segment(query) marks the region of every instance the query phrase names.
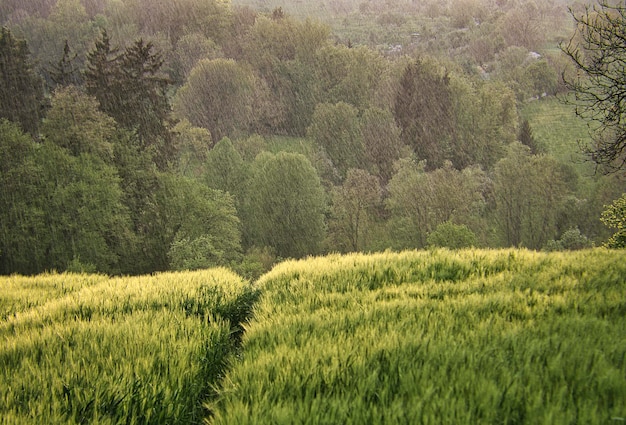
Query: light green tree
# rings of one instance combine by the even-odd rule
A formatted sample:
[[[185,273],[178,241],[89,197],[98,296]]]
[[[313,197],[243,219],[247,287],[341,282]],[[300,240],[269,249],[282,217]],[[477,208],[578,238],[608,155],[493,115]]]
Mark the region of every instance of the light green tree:
[[[422,248],[428,245],[427,237],[442,223],[449,222],[480,228],[480,221],[485,209],[485,180],[484,173],[472,168],[461,171],[454,169],[449,161],[441,168],[427,173],[423,163],[417,163],[409,157],[399,162],[397,171],[388,185],[389,195],[385,203],[390,213],[389,230],[395,248]]]
[[[477,239],[475,235],[468,226],[455,224],[448,221],[440,224],[436,227],[434,231],[429,234],[427,238],[427,243],[429,246],[450,248],[451,249],[458,249],[462,248],[473,247],[477,245]]]
[[[613,203],[607,206],[602,214],[601,219],[604,224],[610,228],[616,229],[615,233],[609,239],[605,244],[606,247],[611,248],[626,248],[626,193],[619,198],[613,202]]]
[[[71,264],[82,263],[97,271],[107,273],[119,273],[123,271],[123,256],[129,252],[134,239],[129,212],[123,202],[124,198],[116,168],[95,155],[88,153],[72,154],[66,149],[48,141],[36,143],[4,120],[0,125],[0,148],[3,160],[0,176],[2,183],[1,204],[2,216],[1,224],[2,240],[2,273],[39,273],[45,270],[64,270]]]
[[[78,259],[82,263],[92,265],[96,270],[106,273],[120,273],[123,258],[133,240],[129,212],[123,201],[123,192],[120,186],[120,178],[115,167],[92,154],[84,153],[77,156],[71,155],[69,151],[47,141],[37,152],[38,160],[43,166],[44,175],[42,180],[44,199],[40,199],[48,232],[42,237],[49,269],[65,270],[72,261]]]
[[[213,145],[213,141],[210,133],[207,129],[193,126],[188,120],[182,119],[173,127],[173,140],[176,146],[177,158],[177,166],[173,168],[180,174],[189,177],[198,177],[202,174],[204,167],[204,163],[210,150]]]
[[[483,83],[477,87],[468,80],[461,77],[451,79],[451,88],[453,95],[454,124],[456,131],[455,138],[450,143],[449,159],[456,168],[462,169],[472,165],[480,165],[487,170],[493,168],[494,164],[506,154],[506,146],[516,139],[518,117],[515,97],[513,91],[504,84],[496,82]]]
[[[53,3],[49,14],[33,16],[29,19],[21,20],[16,27],[27,39],[38,71],[43,74],[52,64],[56,64],[63,55],[66,41],[68,42],[76,56],[76,68],[82,67],[85,54],[98,30],[90,19],[83,4],[80,0],[60,0]]]
[[[283,258],[292,257],[299,258],[306,255],[319,253],[325,233],[324,215],[326,208],[325,195],[316,171],[305,156],[300,154],[282,152],[277,154],[263,153],[256,158],[252,166],[250,179],[242,217],[244,221],[246,246],[271,247],[278,256]]]
[[[367,247],[369,241],[371,226],[376,214],[376,208],[381,204],[382,192],[378,178],[361,169],[349,169],[344,183],[333,192],[329,223],[329,236],[332,240],[333,248],[346,252],[350,251],[355,252],[362,250]]]
[[[99,106],[96,99],[86,94],[74,85],[63,88],[58,88],[53,94],[51,101],[51,106],[42,125],[41,132],[48,141],[68,150],[72,155],[77,156],[84,153],[92,154],[110,163],[113,158],[113,145],[117,130],[115,120],[99,110]]]
[[[209,152],[206,159],[205,164],[204,180],[209,187],[229,193],[239,202],[242,200],[247,169],[241,156],[234,146],[230,139],[224,138],[217,143]]]
[[[496,164],[493,174],[495,206],[495,218],[503,238],[503,243],[508,246],[522,246],[540,250],[549,240],[554,239],[558,230],[559,215],[564,201],[569,192],[562,166],[552,157],[543,155],[537,156],[531,155],[529,148],[517,142],[510,145],[508,155]]]
[[[242,55],[264,82],[269,94],[269,99],[259,112],[263,115],[272,117],[271,130],[299,136],[305,135],[315,107],[320,98],[319,82],[315,73],[316,51],[329,43],[330,31],[328,27],[310,20],[299,22],[283,14],[278,13],[271,16],[259,16],[255,19],[254,24],[246,33],[242,41]]]
[[[387,68],[387,64],[381,54],[371,49],[364,47],[349,48],[342,45],[324,46],[316,52],[315,71],[320,89],[320,101],[328,103],[346,102],[361,110],[368,108],[374,104],[374,96],[381,82],[381,76]]]
[[[317,105],[311,124],[307,132],[308,136],[315,140],[319,146],[324,150],[343,179],[349,169],[362,167],[365,155],[363,139],[357,109],[353,106],[344,102],[340,102],[336,104],[328,104],[324,103]]]
[[[215,59],[221,56],[219,46],[212,40],[200,33],[189,33],[181,37],[176,44],[176,47],[173,53],[176,59],[175,65],[178,76],[182,81],[187,78],[191,71],[200,60],[205,59]]]
[[[192,70],[186,83],[178,90],[174,103],[174,110],[179,119],[186,118],[195,126],[207,129],[211,134],[213,140],[217,141],[227,136],[232,136],[238,131],[246,131],[255,119],[255,113],[253,109],[255,98],[255,78],[251,70],[231,59],[203,59]]]
[[[42,165],[36,161],[36,153],[37,145],[33,142],[32,138],[24,133],[17,124],[10,122],[5,119],[0,119],[0,273],[5,274],[15,273],[30,274],[44,269],[45,253],[44,249],[40,244],[41,239],[47,233],[45,224],[43,207],[41,203],[42,198],[41,181],[43,177]]]
[[[153,257],[158,270],[171,269],[194,269],[228,264],[238,259],[241,254],[241,232],[234,202],[231,196],[227,193],[211,189],[195,180],[170,174],[161,174],[159,178],[159,186],[155,192],[156,206],[148,212],[153,229],[145,243],[153,253]]]

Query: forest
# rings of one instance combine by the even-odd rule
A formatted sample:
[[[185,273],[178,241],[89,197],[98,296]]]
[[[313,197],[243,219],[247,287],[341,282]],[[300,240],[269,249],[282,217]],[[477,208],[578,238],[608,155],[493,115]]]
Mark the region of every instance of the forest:
[[[389,2],[378,0],[338,0],[303,2],[200,0],[4,0],[0,10],[0,274],[35,274],[49,270],[95,272],[113,275],[226,266],[248,278],[256,278],[279,260],[320,254],[448,247],[523,247],[535,250],[568,250],[604,245],[612,236],[609,204],[624,209],[626,186],[622,173],[610,172],[589,162],[579,148],[589,141],[590,127],[576,117],[566,82],[577,70],[559,47],[575,34],[574,14],[582,12],[585,3],[562,0],[412,0]]]

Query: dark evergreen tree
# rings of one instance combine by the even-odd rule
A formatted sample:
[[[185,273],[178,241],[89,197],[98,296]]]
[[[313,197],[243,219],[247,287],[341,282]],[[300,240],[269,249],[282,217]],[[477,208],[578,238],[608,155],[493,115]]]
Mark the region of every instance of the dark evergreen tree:
[[[532,154],[539,154],[539,148],[533,134],[529,121],[525,119],[522,123],[518,135],[518,141],[525,145],[529,147]]]
[[[30,53],[26,42],[15,38],[9,29],[3,27],[0,33],[0,118],[5,118],[22,126],[23,130],[37,136],[40,120],[43,114],[44,104],[43,81],[33,70],[30,61]]]
[[[66,39],[64,46],[63,55],[59,61],[55,64],[52,64],[48,71],[54,87],[59,87],[57,86],[65,87],[70,85],[74,85],[78,86],[82,84],[82,80],[79,68],[75,63],[77,58],[77,53],[72,54],[68,41]]]
[[[125,49],[124,54],[118,55],[116,49],[112,48],[108,34],[104,30],[101,37],[96,43],[94,50],[88,54],[85,75],[87,92],[96,98],[100,103],[101,110],[111,116],[125,129],[136,132],[142,149],[150,150],[153,154],[153,159],[161,169],[166,168],[168,163],[172,161],[175,155],[169,119],[170,106],[166,93],[171,83],[161,72],[163,61],[159,53],[154,53],[152,43],[146,43],[141,39]]]
[[[408,65],[401,78],[393,109],[395,119],[401,131],[402,141],[413,149],[419,159],[427,161],[427,168],[432,169],[440,167],[446,159],[450,158],[449,147],[453,138],[455,129],[452,98],[449,85],[450,81],[447,73],[443,73],[433,64],[419,60]]]
[[[121,91],[118,98],[119,105],[112,115],[122,126],[136,131],[144,147],[155,147],[158,162],[163,165],[173,157],[172,137],[169,128],[168,118],[171,109],[166,93],[171,81],[160,72],[164,60],[159,53],[153,53],[153,46],[151,42],[145,43],[141,38],[126,49],[124,53],[119,59],[119,82]]]
[[[111,116],[116,117],[115,111],[118,110],[118,102],[116,98],[119,91],[118,83],[116,74],[117,70],[118,53],[117,49],[112,48],[109,36],[106,30],[102,30],[100,39],[96,40],[94,49],[88,53],[87,58],[86,68],[84,72],[85,85],[87,93],[93,96],[98,100],[101,110]]]

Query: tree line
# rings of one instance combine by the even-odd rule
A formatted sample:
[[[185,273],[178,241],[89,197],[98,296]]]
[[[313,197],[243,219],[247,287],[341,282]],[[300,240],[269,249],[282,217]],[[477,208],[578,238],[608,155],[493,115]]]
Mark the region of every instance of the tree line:
[[[575,248],[602,243],[611,234],[599,220],[604,205],[619,197],[624,188],[616,176],[595,178],[592,190],[572,165],[556,161],[533,135],[529,123],[519,119],[519,99],[511,83],[475,77],[453,61],[425,55],[390,58],[370,47],[336,44],[325,24],[295,20],[279,9],[266,14],[230,7],[222,2],[168,1],[168,13],[141,15],[140,0],[89,2],[59,0],[47,9],[10,17],[0,37],[0,87],[1,211],[0,272],[30,274],[52,269],[96,271],[113,274],[134,274],[171,269],[192,269],[224,264],[253,277],[278,258],[299,257],[333,251],[360,251],[448,246],[523,246],[535,249]],[[28,43],[16,34],[28,35],[35,44],[43,31],[74,36],[57,40],[57,57],[43,65],[34,63]]]

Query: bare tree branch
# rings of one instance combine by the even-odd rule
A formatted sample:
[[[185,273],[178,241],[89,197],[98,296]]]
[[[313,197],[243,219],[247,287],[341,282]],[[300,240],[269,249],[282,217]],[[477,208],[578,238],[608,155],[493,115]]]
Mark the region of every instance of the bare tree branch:
[[[587,6],[582,14],[577,14],[570,9],[576,25],[576,30],[568,42],[560,46],[562,51],[571,59],[578,72],[575,78],[564,78],[566,84],[575,95],[569,101],[576,106],[576,114],[590,122],[592,142],[582,149],[604,172],[613,172],[626,169],[626,7],[623,2],[613,3],[608,0],[600,0],[593,7]]]

